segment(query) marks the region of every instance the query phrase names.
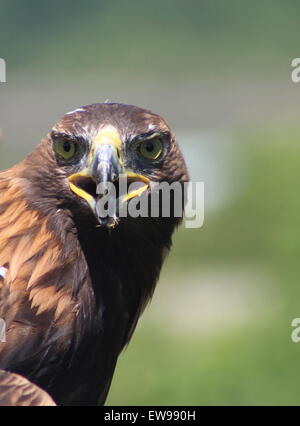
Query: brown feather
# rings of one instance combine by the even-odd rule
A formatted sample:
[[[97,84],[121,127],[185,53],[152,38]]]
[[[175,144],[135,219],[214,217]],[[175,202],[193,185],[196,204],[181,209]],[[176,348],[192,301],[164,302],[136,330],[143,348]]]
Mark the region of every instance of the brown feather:
[[[11,373],[6,371],[0,370],[0,406],[56,406],[56,405],[50,396],[44,391],[23,377],[19,375]]]

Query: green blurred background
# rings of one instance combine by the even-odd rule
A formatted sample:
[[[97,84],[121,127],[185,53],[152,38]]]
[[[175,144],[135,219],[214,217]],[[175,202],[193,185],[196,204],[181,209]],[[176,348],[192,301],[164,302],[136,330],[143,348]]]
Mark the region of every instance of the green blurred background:
[[[299,37],[300,2],[294,0],[234,1],[210,0],[138,0],[40,1],[0,0],[0,56],[7,60],[7,83],[0,85],[0,124],[4,141],[0,149],[0,167],[5,168],[20,160],[65,112],[86,104],[108,100],[134,104],[151,109],[165,117],[176,133],[184,152],[194,181],[204,181],[206,192],[205,225],[200,229],[182,229],[176,234],[173,250],[166,263],[152,303],[143,316],[131,343],[120,358],[107,403],[123,405],[204,404],[300,404],[300,346],[291,341],[291,319],[300,316],[300,231],[299,114],[300,86],[291,81],[291,60],[300,56]]]

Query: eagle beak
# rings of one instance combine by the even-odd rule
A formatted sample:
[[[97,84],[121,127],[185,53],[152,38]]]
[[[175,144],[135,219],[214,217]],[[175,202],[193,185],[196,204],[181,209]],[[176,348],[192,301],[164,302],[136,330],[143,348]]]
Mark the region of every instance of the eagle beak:
[[[91,150],[89,155],[87,167],[75,174],[72,174],[68,179],[70,189],[77,195],[86,201],[98,219],[100,224],[110,227],[115,226],[118,221],[117,216],[117,212],[121,205],[133,198],[137,197],[149,189],[150,181],[146,176],[137,174],[131,170],[125,168],[122,160],[121,143],[120,137],[116,129],[111,126],[107,126],[101,129],[93,141]],[[110,214],[105,216],[99,214],[98,203],[107,190],[112,183],[115,189],[113,193],[115,209]],[[120,191],[121,187],[127,190]]]

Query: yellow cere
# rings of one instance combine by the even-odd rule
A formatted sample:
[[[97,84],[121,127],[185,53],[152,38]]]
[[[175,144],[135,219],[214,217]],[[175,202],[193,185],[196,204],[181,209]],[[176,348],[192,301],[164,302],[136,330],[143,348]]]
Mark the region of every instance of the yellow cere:
[[[114,145],[117,149],[121,149],[121,140],[118,132],[116,128],[110,125],[109,125],[100,129],[96,137],[94,138],[93,143],[93,147],[95,147],[99,145],[109,145],[107,144]]]

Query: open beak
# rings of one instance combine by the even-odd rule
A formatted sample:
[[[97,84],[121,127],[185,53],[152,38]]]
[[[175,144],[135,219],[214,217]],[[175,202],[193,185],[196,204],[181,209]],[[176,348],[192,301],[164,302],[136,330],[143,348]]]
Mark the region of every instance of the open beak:
[[[118,221],[117,214],[121,206],[131,199],[139,196],[143,193],[148,190],[151,181],[145,176],[137,174],[131,170],[126,169],[123,164],[121,156],[121,139],[116,129],[111,126],[106,126],[100,130],[93,142],[89,156],[87,166],[77,173],[72,175],[68,179],[70,189],[77,195],[86,201],[98,219],[100,225],[111,227],[115,226]],[[99,206],[103,200],[104,195],[112,207],[106,214]]]

